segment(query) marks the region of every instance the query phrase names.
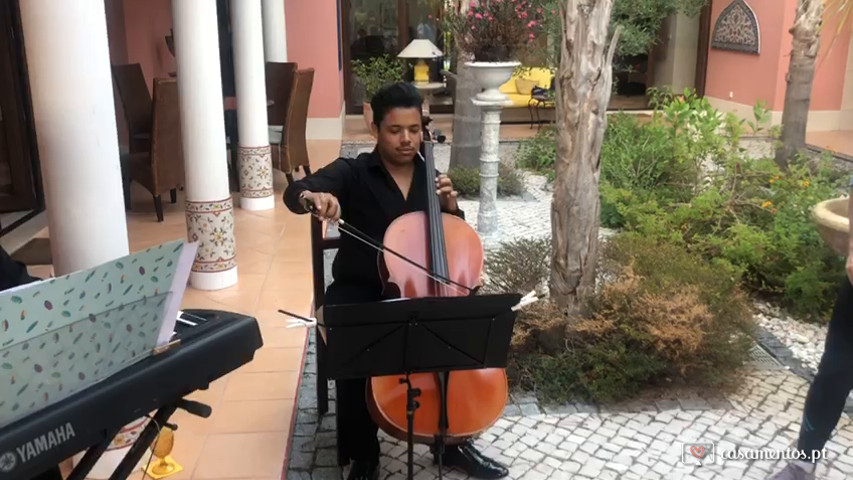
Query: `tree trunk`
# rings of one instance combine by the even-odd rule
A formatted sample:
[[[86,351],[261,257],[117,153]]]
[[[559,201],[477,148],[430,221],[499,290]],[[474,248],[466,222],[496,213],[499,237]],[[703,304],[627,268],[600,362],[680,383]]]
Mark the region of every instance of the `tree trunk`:
[[[471,60],[461,50],[456,57],[457,72],[455,78],[455,93],[450,167],[479,168],[479,161],[481,150],[481,136],[482,128],[480,108],[473,104],[472,99],[478,92],[477,84],[471,70],[465,66],[465,62]],[[457,11],[463,13],[467,12],[469,5],[467,0],[456,1]]]
[[[465,66],[466,59],[460,54],[457,64],[456,82],[450,167],[478,168],[481,148],[481,134],[482,128],[480,108],[473,104],[472,99],[479,91],[471,69]]]
[[[789,159],[805,148],[806,129],[810,105],[810,99],[820,41],[820,31],[824,8],[824,0],[799,0],[797,12],[793,27],[789,30],[793,37],[793,42],[789,65],[782,121],[781,146],[776,153],[776,162],[782,170],[787,170]]]
[[[599,181],[601,148],[607,124],[606,113],[612,88],[612,61],[619,35],[618,28],[608,45],[608,33],[613,0],[566,0],[563,15],[560,61],[556,78],[557,154],[551,216],[552,226],[552,264],[550,282],[550,295],[555,302],[570,313],[582,313],[583,299],[594,290],[600,219]]]

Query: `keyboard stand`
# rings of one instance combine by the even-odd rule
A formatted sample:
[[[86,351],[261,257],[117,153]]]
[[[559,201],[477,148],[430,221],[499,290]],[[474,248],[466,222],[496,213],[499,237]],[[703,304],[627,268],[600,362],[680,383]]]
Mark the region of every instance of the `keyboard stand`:
[[[176,402],[162,406],[144,428],[125,456],[108,479],[111,480],[125,480],[132,474],[134,469],[142,458],[147,448],[152,445],[162,427],[166,425],[169,419],[175,412],[179,408],[197,416],[208,418],[212,411],[211,407],[198,402],[181,399]],[[111,442],[120,429],[114,430],[105,440],[89,449],[82,459],[69,476],[67,480],[84,480]]]

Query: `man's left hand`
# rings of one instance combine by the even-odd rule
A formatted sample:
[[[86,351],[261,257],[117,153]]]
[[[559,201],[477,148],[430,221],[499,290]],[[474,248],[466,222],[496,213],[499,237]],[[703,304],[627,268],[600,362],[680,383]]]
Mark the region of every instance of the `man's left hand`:
[[[436,179],[436,183],[437,191],[442,209],[448,212],[454,212],[458,209],[457,198],[458,193],[454,190],[451,179],[446,174],[441,174]]]

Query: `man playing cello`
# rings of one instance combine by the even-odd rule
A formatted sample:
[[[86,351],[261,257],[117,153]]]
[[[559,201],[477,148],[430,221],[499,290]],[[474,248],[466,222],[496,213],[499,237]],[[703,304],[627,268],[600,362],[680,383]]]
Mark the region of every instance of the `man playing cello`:
[[[421,182],[413,180],[425,176],[425,164],[418,154],[422,138],[422,98],[415,88],[407,83],[397,83],[381,89],[371,100],[373,115],[373,132],[377,140],[375,150],[354,158],[340,158],[309,176],[289,185],[284,194],[285,205],[295,213],[308,213],[307,205],[309,201],[315,206],[315,213],[324,219],[335,221],[341,218],[379,242],[393,219],[410,212],[427,210],[427,194]],[[354,462],[348,480],[374,480],[379,478],[379,454],[378,427],[369,414],[365,397],[366,379],[336,382],[339,388],[338,411],[342,423],[340,443],[345,453]],[[339,248],[332,270],[334,280],[325,293],[326,304],[383,301],[383,284],[380,274],[375,250],[354,238],[342,235]],[[509,473],[505,467],[479,453],[470,440],[462,445],[447,447],[442,458],[442,464],[460,469],[477,478],[503,478]],[[458,208],[452,183],[446,175],[436,175],[436,185],[442,211],[464,218],[464,214]]]

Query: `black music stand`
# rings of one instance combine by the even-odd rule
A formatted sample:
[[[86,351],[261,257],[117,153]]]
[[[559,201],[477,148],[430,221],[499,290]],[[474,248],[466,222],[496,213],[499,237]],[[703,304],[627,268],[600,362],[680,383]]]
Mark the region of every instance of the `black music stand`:
[[[408,463],[408,479],[413,478],[413,420],[417,405],[415,398],[421,393],[408,382],[409,374],[490,368],[505,368],[516,314],[512,309],[523,297],[519,294],[499,294],[459,297],[434,297],[396,300],[359,304],[325,305],[319,309],[316,316],[327,346],[325,359],[328,379],[363,378],[393,375],[406,375],[407,379]],[[446,391],[442,382],[442,395],[439,431],[444,432],[447,427],[446,408]],[[443,447],[443,435],[438,435],[436,439],[440,460]],[[439,473],[441,479],[441,462]]]

